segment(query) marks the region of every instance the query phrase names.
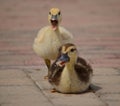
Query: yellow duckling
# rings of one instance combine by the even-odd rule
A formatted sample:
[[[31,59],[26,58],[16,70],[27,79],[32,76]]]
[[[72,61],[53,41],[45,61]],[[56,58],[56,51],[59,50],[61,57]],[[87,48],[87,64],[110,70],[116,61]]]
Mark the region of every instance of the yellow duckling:
[[[51,64],[51,60],[54,60],[57,56],[58,52],[58,48],[63,44],[69,42],[71,42],[72,36],[73,35],[64,28],[59,26],[60,23],[62,18],[60,10],[57,8],[53,8],[51,9],[50,9],[48,17],[48,20],[50,24],[50,26],[43,27],[38,33],[38,34],[34,41],[33,48],[36,53],[37,54],[44,59],[45,62],[49,70]]]
[[[93,71],[90,65],[82,58],[78,57],[78,52],[75,45],[70,43],[67,43],[60,47],[58,55],[58,57],[55,62],[54,62],[49,70],[49,74],[48,75],[49,81],[53,86],[56,91],[63,93],[78,93],[86,91],[89,87],[90,85],[93,72]]]

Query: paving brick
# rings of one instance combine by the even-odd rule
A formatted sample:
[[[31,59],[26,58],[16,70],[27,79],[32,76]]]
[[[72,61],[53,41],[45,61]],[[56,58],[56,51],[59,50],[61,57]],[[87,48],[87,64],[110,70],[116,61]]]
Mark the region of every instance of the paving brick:
[[[99,103],[99,106],[105,106],[105,104],[98,99],[95,95],[91,93],[86,93],[88,94],[80,95],[82,94],[76,95],[68,95],[70,96],[66,95],[65,95],[61,97],[56,97],[52,99],[53,103],[57,104],[56,105],[71,106],[76,105],[77,106],[81,105],[86,106],[98,106]]]
[[[19,79],[15,78],[13,79],[1,79],[0,82],[0,86],[8,86],[21,85],[31,85],[31,82],[26,78],[21,78]]]
[[[100,88],[96,93],[100,95],[101,97],[101,95],[110,94],[119,94],[120,92],[119,87],[120,89],[120,85],[118,84],[110,84],[112,85],[108,84],[104,85],[105,84],[102,85],[98,84],[94,84]]]
[[[8,70],[3,69],[5,70],[0,70],[0,104],[4,106],[4,105],[7,106],[11,105],[12,106],[17,106],[15,105],[22,106],[27,106],[27,105],[31,106],[35,105],[36,106],[40,106],[38,105],[43,104],[43,106],[52,106],[52,104],[35,85],[32,80],[28,77],[27,77],[25,72],[21,70],[13,69],[6,69]]]
[[[93,78],[93,82],[96,82],[100,84],[119,84],[120,82],[120,76],[115,76],[111,75],[113,76],[94,76]]]
[[[19,85],[17,86],[22,85],[32,85],[33,83],[27,78],[26,77],[25,73],[21,72],[23,71],[17,70],[3,70],[5,71],[1,70],[3,71],[0,70],[0,86],[12,86]]]
[[[62,106],[73,106],[73,105],[77,106],[81,105],[86,106],[97,106],[99,104],[101,106],[105,106],[106,104],[99,99],[94,93],[90,93],[78,94],[66,94],[56,93],[52,93],[50,92],[52,88],[52,86],[45,80],[43,75],[47,75],[45,74],[47,73],[45,69],[41,70],[43,69],[39,70],[41,71],[37,71],[33,70],[29,71],[26,70],[30,76],[35,82],[36,84],[43,92],[53,103],[54,105],[59,106],[59,105]]]
[[[114,75],[118,76],[119,74],[118,70],[117,70],[113,68],[94,68],[94,75],[97,76],[116,76]]]
[[[8,105],[13,106],[39,106],[41,104],[44,106],[52,106],[51,102],[50,104],[49,101],[41,94],[43,93],[39,93],[41,92],[33,86],[16,86],[12,87],[14,86],[10,87],[11,86],[7,87],[0,87],[0,92],[1,90],[0,96],[1,94],[0,99],[0,104],[4,106],[4,105],[6,106],[10,106]]]
[[[107,102],[109,106],[119,106],[120,102],[120,95],[119,94],[115,94],[114,93],[110,94],[107,94],[103,95],[105,94],[101,95],[101,97],[102,99]]]
[[[0,69],[0,79],[7,79],[20,78],[26,78],[26,74],[22,71],[18,69]]]

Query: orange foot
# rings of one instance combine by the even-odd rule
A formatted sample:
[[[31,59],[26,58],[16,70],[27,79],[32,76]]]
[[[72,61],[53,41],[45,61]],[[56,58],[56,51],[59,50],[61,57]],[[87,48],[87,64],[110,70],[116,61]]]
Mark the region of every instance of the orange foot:
[[[43,77],[45,78],[44,79],[48,80],[46,79],[48,79],[48,75],[47,75]]]
[[[55,88],[54,87],[51,91],[51,93],[53,93],[57,92]]]

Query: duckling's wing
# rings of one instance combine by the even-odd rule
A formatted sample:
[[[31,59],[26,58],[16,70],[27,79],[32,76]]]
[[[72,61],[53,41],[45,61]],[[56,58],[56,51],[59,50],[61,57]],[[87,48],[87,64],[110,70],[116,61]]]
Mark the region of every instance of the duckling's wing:
[[[84,59],[79,57],[77,60],[77,63],[75,65],[75,70],[80,80],[84,82],[88,82],[93,72],[92,68],[91,67]]]
[[[65,43],[71,42],[72,38],[73,40],[73,35],[66,29],[63,27],[59,27],[60,32],[62,39]]]
[[[56,65],[56,62],[54,62],[51,67],[50,67],[48,76],[50,84],[51,83],[53,83],[57,85],[59,84],[60,78],[62,72],[64,67],[60,67]]]
[[[46,31],[49,29],[49,26],[46,26],[42,28],[38,31],[37,37],[35,39],[34,43],[39,43],[43,41],[45,36]]]

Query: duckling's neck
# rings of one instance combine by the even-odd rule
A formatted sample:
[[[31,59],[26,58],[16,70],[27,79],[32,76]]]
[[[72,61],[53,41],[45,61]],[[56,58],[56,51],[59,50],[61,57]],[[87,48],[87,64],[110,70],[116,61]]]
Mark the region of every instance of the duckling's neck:
[[[72,61],[71,61],[66,64],[67,69],[70,70],[74,70],[74,66],[76,62],[76,60]]]
[[[60,31],[59,30],[59,26],[58,26],[55,28],[54,29],[51,25],[51,29],[56,32]]]

